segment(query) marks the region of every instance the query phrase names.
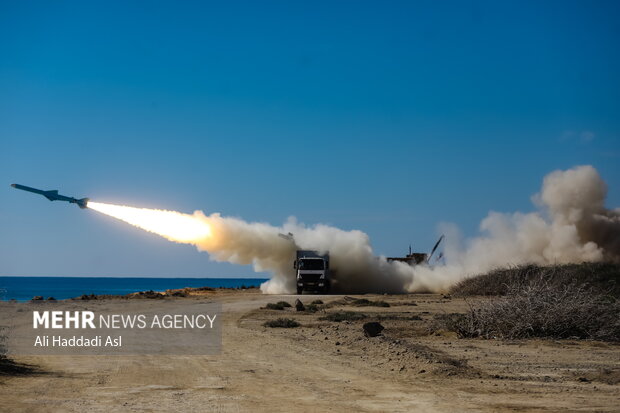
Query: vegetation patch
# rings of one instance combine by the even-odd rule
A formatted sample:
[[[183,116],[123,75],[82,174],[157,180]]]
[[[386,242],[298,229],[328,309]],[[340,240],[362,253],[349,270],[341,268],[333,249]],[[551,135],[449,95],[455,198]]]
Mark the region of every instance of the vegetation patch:
[[[378,314],[373,316],[374,319],[381,320],[400,320],[419,321],[423,319],[418,315],[410,315],[390,314]]]
[[[390,307],[390,304],[384,301],[372,301],[367,299],[361,298],[363,299],[355,299],[349,303],[350,305],[355,306],[361,307],[365,306],[384,307]]]
[[[304,311],[312,313],[318,312],[319,308],[316,304],[311,304],[313,303],[306,305]]]
[[[273,328],[295,328],[300,326],[300,323],[295,320],[287,318],[279,318],[275,320],[266,321],[263,325],[263,326]]]
[[[36,366],[27,364],[21,363],[16,362],[5,356],[0,355],[0,376],[20,376],[36,374],[43,374]]]
[[[535,284],[545,283],[551,286],[577,285],[586,287],[604,294],[620,298],[620,265],[609,263],[584,263],[580,264],[574,264],[547,266],[525,265],[499,269],[464,280],[452,287],[450,292],[456,296],[479,296],[500,295],[504,296],[515,289]]]
[[[576,371],[572,372],[572,375],[575,380],[582,382],[590,382],[595,381],[605,383],[611,385],[615,385],[620,384],[620,368],[601,368],[597,370],[585,371]]]
[[[601,293],[600,289],[584,284],[572,283],[561,285],[543,279],[539,279],[524,283],[509,285],[502,296],[482,301],[472,305],[466,314],[446,316],[443,322],[445,328],[456,332],[461,337],[472,337],[518,339],[535,337],[561,339],[575,338],[582,339],[593,339],[609,341],[620,341],[620,302],[612,295]]]
[[[367,318],[367,315],[362,313],[350,311],[338,311],[329,313],[325,316],[319,318],[319,320],[325,320],[334,322],[351,321],[356,321],[361,320]]]
[[[292,306],[288,303],[284,301],[280,301],[276,303],[268,303],[265,308],[267,309],[278,310],[284,310],[284,308],[290,307]]]

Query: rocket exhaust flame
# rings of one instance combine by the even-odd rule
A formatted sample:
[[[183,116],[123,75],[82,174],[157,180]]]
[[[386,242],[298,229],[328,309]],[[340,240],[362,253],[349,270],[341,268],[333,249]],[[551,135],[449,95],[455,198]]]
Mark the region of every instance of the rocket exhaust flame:
[[[163,210],[131,207],[88,201],[88,208],[95,210],[123,221],[147,231],[157,234],[173,242],[195,244],[207,238],[211,237],[211,228],[208,222],[202,216],[185,214],[180,212]]]
[[[444,252],[445,264],[436,266],[420,265],[413,267],[401,262],[389,262],[383,257],[375,257],[367,234],[360,231],[344,231],[327,225],[305,226],[290,218],[281,228],[262,223],[249,223],[240,219],[223,217],[216,213],[206,216],[199,210],[190,215],[179,212],[113,205],[89,201],[88,208],[111,216],[175,242],[192,244],[202,251],[207,251],[214,260],[246,265],[253,264],[255,271],[270,271],[274,276],[260,287],[266,293],[294,293],[296,284],[292,263],[297,249],[312,250],[330,253],[330,267],[336,275],[332,282],[332,290],[336,292],[442,292],[466,276],[488,271],[496,267],[529,263],[543,265],[605,260],[620,261],[620,209],[607,209],[604,205],[607,186],[592,166],[581,166],[564,171],[555,171],[545,177],[541,191],[534,199],[539,210],[535,212],[507,214],[492,212],[482,221],[480,227],[481,235],[460,247],[457,234],[448,235],[448,244]],[[294,240],[281,238],[281,233],[294,233]]]

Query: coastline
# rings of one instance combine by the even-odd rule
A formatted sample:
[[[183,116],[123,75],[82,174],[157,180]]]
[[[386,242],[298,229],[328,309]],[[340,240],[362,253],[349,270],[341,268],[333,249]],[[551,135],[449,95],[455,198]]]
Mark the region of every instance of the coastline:
[[[178,277],[174,278],[150,277],[5,277],[0,277],[0,301],[9,301],[26,302],[35,298],[45,300],[52,299],[59,300],[91,297],[95,296],[117,298],[150,291],[164,293],[168,291],[175,291],[177,296],[184,290],[190,288],[255,288],[267,280],[266,278],[187,278]]]

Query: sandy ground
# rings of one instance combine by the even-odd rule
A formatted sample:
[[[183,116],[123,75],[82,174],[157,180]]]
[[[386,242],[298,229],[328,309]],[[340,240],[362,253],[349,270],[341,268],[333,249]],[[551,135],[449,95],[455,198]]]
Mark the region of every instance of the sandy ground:
[[[463,300],[443,298],[439,295],[363,296],[371,300],[386,300],[391,307],[351,307],[343,296],[302,296],[306,304],[315,299],[341,303],[315,313],[298,313],[292,307],[281,311],[260,309],[267,303],[282,300],[294,303],[296,296],[264,296],[255,290],[207,292],[208,297],[218,299],[224,306],[223,350],[219,356],[44,356],[16,358],[17,362],[38,366],[41,373],[12,377],[0,377],[0,411],[17,412],[172,412],[408,412],[517,411],[521,412],[564,411],[620,411],[620,345],[599,342],[531,340],[506,342],[497,340],[459,339],[452,333],[431,328],[435,314],[466,311],[467,305]],[[318,319],[327,313],[343,309],[361,312],[369,316],[367,320],[335,322]],[[293,329],[264,328],[262,322],[284,316],[298,320],[303,326]],[[386,328],[381,336],[367,339],[362,332],[362,323],[379,319]]]

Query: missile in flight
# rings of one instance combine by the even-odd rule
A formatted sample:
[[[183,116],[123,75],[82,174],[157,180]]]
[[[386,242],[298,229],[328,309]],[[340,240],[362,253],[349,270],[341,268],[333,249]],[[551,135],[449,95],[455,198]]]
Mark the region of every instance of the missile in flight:
[[[87,205],[89,198],[85,198],[79,199],[58,194],[58,190],[41,190],[18,184],[11,184],[12,187],[18,189],[42,195],[51,201],[64,201],[76,204],[83,209],[87,208]]]

